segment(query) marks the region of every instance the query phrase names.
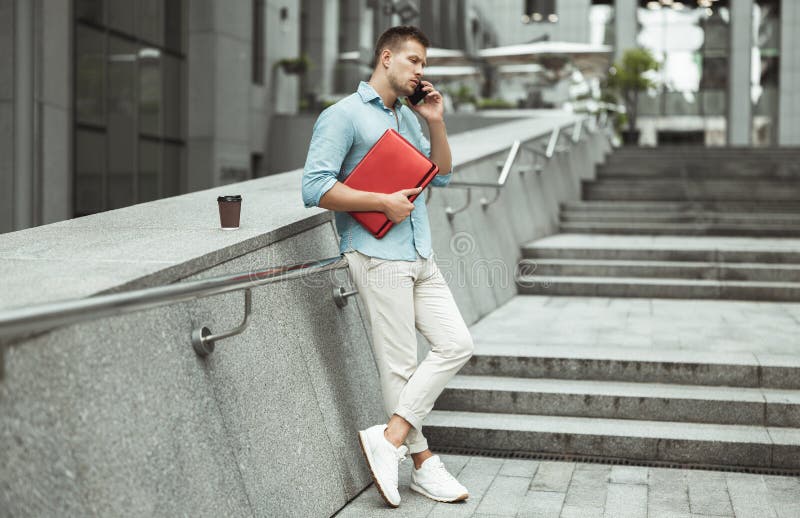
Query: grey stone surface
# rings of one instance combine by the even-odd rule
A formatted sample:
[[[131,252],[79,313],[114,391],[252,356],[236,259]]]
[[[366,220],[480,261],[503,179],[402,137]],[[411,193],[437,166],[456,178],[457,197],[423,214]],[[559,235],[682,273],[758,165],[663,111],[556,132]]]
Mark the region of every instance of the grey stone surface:
[[[648,472],[639,468],[626,466],[612,466],[608,479],[609,483],[626,485],[635,484],[648,484]]]
[[[473,326],[471,330],[477,348],[501,345],[551,346],[554,351],[581,346],[601,350],[629,351],[632,356],[646,352],[651,358],[676,358],[678,363],[686,363],[693,353],[702,364],[721,363],[712,359],[717,356],[727,363],[748,365],[796,366],[800,342],[800,322],[795,315],[800,305],[796,303],[770,303],[734,301],[646,299],[624,300],[601,297],[563,297],[521,296],[515,298]],[[677,321],[682,322],[678,328],[672,324]],[[537,356],[544,353],[537,349]]]
[[[690,507],[692,513],[713,515],[720,516],[734,516],[733,510],[727,488],[725,474],[717,472],[701,472],[691,471],[687,473]]]
[[[571,478],[562,510],[562,516],[603,516],[608,487],[607,480],[611,467],[606,465],[582,464],[577,464]]]
[[[778,514],[771,508],[769,495],[766,485],[761,477],[755,480],[751,476],[735,473],[726,473],[726,480],[727,487],[734,513],[737,518],[775,518]]]
[[[646,485],[630,484],[624,484],[610,483],[608,487],[604,510],[604,516],[611,518],[647,518],[648,514],[647,498],[648,494],[648,489]]]
[[[668,512],[686,516],[690,516],[689,491],[686,470],[670,469],[660,469],[652,468],[648,470],[648,513],[652,516],[668,516]]]
[[[516,459],[505,459],[498,475],[532,478],[536,472],[539,466],[539,462],[531,462],[530,460]]]
[[[574,465],[567,463],[563,463],[547,461],[542,461],[530,486],[531,490],[566,493],[568,487],[574,471]]]
[[[492,483],[483,496],[479,505],[476,510],[476,513],[490,513],[502,516],[516,516],[529,486],[531,480],[521,477],[514,477],[502,475],[497,475],[492,482]]]
[[[532,379],[502,376],[476,376],[456,375],[436,402],[436,409],[533,414],[649,420],[680,421],[731,424],[766,425],[764,417],[768,410],[764,390],[753,388],[713,387],[620,382],[546,379],[538,378]],[[800,405],[800,393],[785,391],[776,407],[773,411],[774,421],[790,423],[796,420]]]
[[[70,515],[179,515],[187,512],[199,516],[240,515],[252,512],[222,414],[202,363],[194,354],[187,339],[192,324],[186,307],[176,306],[169,309],[69,327],[6,349],[6,377],[0,385],[1,454],[0,507],[13,516]]]
[[[137,314],[72,327],[8,349],[5,360],[11,373],[0,386],[7,407],[3,412],[4,471],[2,507],[17,509],[21,514],[38,513],[56,505],[77,506],[72,514],[87,514],[92,507],[102,514],[176,515],[192,509],[196,515],[328,516],[359,492],[370,480],[355,439],[355,431],[384,419],[377,390],[377,376],[356,303],[339,310],[331,301],[332,278],[300,279],[254,290],[251,326],[241,336],[221,341],[207,361],[196,358],[188,339],[191,328],[204,324],[216,332],[235,326],[242,316],[242,293],[233,293]],[[203,277],[244,270],[274,258],[279,264],[298,262],[315,251],[333,253],[337,247],[330,224],[202,272]],[[310,492],[325,496],[316,500],[303,497]],[[35,445],[37,456],[23,453]],[[303,459],[314,458],[313,469]]]
[[[446,517],[451,516],[511,516],[509,508],[518,506],[515,516],[529,518],[580,516],[647,516],[655,518],[690,518],[700,516],[733,516],[732,511],[747,517],[750,512],[761,513],[754,516],[797,516],[800,503],[800,480],[796,477],[765,476],[752,474],[629,466],[613,466],[551,461],[515,460],[515,464],[531,463],[526,472],[535,473],[532,478],[499,475],[504,463],[501,459],[450,455],[442,456],[456,477],[470,489],[470,499],[458,504],[436,503],[407,489],[410,474],[408,465],[400,464],[400,491],[403,499],[399,509],[392,509],[385,505],[372,485],[351,502],[336,516],[357,517],[408,516]],[[613,482],[612,471],[626,480],[642,482],[633,484]],[[520,500],[521,488],[510,484],[518,484],[526,480],[531,484]],[[537,484],[549,489],[538,488],[536,481],[550,480],[547,484]],[[458,471],[454,459],[459,459],[463,468]],[[690,511],[689,496],[691,490],[694,508]],[[497,498],[502,492],[508,498]]]
[[[562,492],[542,491],[531,490],[526,495],[520,507],[518,514],[519,518],[558,518],[566,495]]]

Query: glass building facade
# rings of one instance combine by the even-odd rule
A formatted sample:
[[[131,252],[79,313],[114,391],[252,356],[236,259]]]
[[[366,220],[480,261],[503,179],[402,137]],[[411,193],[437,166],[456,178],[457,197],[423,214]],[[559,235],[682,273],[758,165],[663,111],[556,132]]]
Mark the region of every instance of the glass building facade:
[[[75,4],[74,37],[74,212],[76,217],[179,194],[185,185],[186,143],[186,82],[187,0],[77,0]]]
[[[655,2],[650,2],[636,11],[639,28],[637,43],[642,47],[650,50],[661,65],[660,70],[652,75],[659,87],[640,97],[640,116],[673,117],[689,116],[699,123],[671,131],[659,131],[658,139],[660,143],[684,143],[724,145],[726,141],[729,57],[730,53],[730,12],[723,2],[714,3],[713,8],[680,4],[685,7],[677,8]]]

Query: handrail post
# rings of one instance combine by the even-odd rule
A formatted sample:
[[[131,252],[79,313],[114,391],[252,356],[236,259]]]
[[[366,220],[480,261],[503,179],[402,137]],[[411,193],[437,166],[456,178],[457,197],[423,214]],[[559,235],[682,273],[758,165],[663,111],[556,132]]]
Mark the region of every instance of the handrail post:
[[[454,209],[449,205],[445,208],[445,212],[449,222],[452,222],[456,214],[462,212],[468,208],[471,202],[471,188],[468,187],[466,190],[467,194],[466,201],[464,205],[458,209]]]
[[[581,137],[582,123],[582,119],[579,119],[575,124],[573,129],[572,136],[572,141],[573,143],[577,143],[579,142]]]
[[[192,333],[192,344],[196,353],[203,358],[215,350],[215,342],[227,338],[240,334],[248,327],[251,315],[252,305],[252,296],[251,289],[245,289],[245,306],[243,319],[239,326],[217,335],[212,335],[210,329],[206,327],[202,327],[195,329]]]

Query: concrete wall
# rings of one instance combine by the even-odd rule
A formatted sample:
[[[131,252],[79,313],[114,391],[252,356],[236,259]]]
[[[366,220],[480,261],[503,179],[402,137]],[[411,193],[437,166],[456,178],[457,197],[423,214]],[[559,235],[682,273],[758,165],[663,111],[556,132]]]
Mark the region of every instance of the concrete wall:
[[[6,345],[5,377],[0,384],[0,507],[9,515],[329,517],[371,483],[354,432],[386,418],[381,407],[378,378],[358,297],[340,311],[330,299],[333,286],[350,286],[345,270],[256,288],[253,293],[253,318],[242,335],[218,342],[216,351],[204,361],[194,354],[189,339],[192,328],[208,325],[215,333],[237,325],[243,314],[243,294],[238,292],[63,328]],[[0,236],[0,309],[201,278],[338,255],[338,246],[329,212],[301,207],[300,170],[125,208]],[[607,150],[607,140],[599,133],[586,138],[569,153],[550,160],[542,173],[511,174],[499,201],[485,210],[477,202],[449,223],[444,213],[446,205],[460,205],[465,193],[451,188],[435,190],[429,205],[436,255],[466,320],[471,324],[516,294],[512,275],[522,243],[555,230],[559,200],[577,198],[579,178],[593,176],[593,165]],[[504,157],[513,138],[529,141],[575,119],[567,114],[512,122],[451,137],[456,170],[461,180],[496,180],[496,161]],[[215,197],[233,188],[244,195],[242,226],[238,232],[219,231]],[[520,155],[519,165],[532,161],[531,153]]]

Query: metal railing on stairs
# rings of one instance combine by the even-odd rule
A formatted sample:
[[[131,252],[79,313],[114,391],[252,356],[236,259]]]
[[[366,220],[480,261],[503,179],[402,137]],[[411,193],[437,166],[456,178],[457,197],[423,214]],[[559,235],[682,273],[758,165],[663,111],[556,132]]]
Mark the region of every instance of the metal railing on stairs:
[[[245,313],[242,323],[234,329],[215,335],[206,327],[199,327],[191,333],[192,344],[198,355],[205,356],[214,351],[214,342],[239,334],[248,326],[251,309],[251,289],[263,285],[347,267],[347,259],[337,256],[320,260],[214,277],[119,293],[94,296],[82,299],[67,300],[20,308],[0,312],[0,336],[4,339],[18,338],[66,325],[84,322],[101,318],[122,315],[239,290],[245,290]],[[347,299],[357,291],[347,291],[343,286],[333,289],[333,301],[340,307],[347,305]]]

